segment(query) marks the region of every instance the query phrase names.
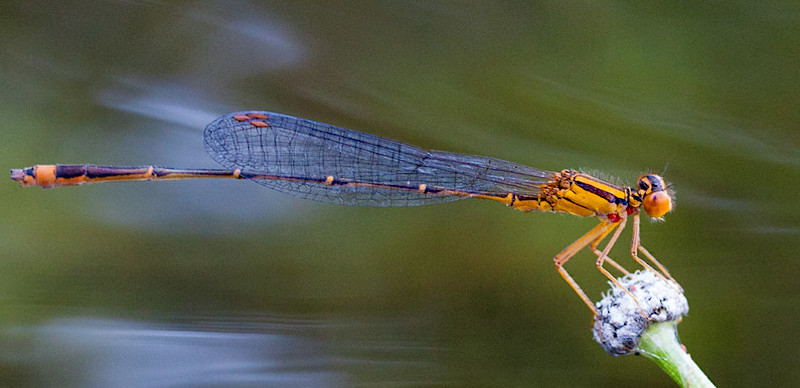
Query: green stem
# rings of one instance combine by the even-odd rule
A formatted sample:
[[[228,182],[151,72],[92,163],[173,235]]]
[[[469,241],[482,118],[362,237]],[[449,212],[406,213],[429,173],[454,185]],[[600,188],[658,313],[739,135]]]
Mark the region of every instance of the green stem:
[[[676,321],[654,323],[643,333],[637,350],[646,357],[652,360],[657,364],[682,387],[714,387],[713,384],[678,342]]]

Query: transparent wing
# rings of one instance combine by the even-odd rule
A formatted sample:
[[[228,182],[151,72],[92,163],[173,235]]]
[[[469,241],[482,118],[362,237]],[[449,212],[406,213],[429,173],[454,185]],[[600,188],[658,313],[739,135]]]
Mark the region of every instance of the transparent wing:
[[[219,163],[229,169],[240,169],[243,175],[267,187],[302,198],[337,204],[369,206],[412,206],[446,202],[465,198],[472,195],[505,196],[512,192],[523,198],[534,197],[539,193],[541,184],[552,178],[553,173],[493,158],[422,149],[405,143],[365,133],[345,129],[326,124],[270,112],[251,111],[233,113],[220,117],[205,128],[204,141],[207,152]]]

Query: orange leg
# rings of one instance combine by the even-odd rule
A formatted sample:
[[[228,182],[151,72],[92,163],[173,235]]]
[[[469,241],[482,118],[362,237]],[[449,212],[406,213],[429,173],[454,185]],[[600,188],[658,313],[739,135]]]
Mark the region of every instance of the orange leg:
[[[641,245],[640,234],[640,215],[636,213],[633,217],[633,231],[631,251],[632,256],[640,265],[656,274],[666,282],[671,285],[677,285],[679,293],[684,291],[681,288],[665,267],[659,262]],[[649,265],[643,260],[638,257],[637,251],[641,251],[661,272],[657,271]],[[667,278],[672,281],[672,282],[667,281]]]
[[[624,287],[623,287],[615,277],[603,267],[603,265],[607,258],[608,254],[625,227],[627,219],[623,218],[616,224],[620,225],[612,236],[596,262],[597,268],[613,283],[631,297],[636,304],[640,311],[640,314],[646,319],[648,319],[647,315],[644,311],[636,298]]]
[[[582,300],[592,311],[596,317],[598,313],[594,305],[587,295],[567,272],[563,265],[574,255],[589,244],[599,239],[601,239],[611,231],[618,226],[618,223],[612,223],[603,221],[591,230],[561,251],[554,259],[555,266],[557,270],[562,277],[578,295]]]
[[[601,251],[597,249],[597,245],[613,230],[609,229],[606,233],[600,236],[591,243],[590,247],[592,251],[598,258],[602,255]],[[626,269],[617,263],[606,254],[605,260],[619,271],[624,275],[628,275],[630,273]]]

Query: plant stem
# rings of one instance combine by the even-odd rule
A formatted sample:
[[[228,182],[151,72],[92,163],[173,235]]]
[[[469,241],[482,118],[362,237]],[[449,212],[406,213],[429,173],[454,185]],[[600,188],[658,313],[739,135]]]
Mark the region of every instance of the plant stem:
[[[677,332],[677,325],[675,321],[653,323],[641,336],[638,349],[639,353],[652,360],[660,367],[682,387],[714,387],[714,385],[679,343]]]

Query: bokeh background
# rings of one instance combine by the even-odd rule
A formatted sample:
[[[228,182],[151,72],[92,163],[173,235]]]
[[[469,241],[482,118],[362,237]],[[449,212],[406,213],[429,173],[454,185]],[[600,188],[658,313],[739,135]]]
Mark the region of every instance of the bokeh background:
[[[800,382],[797,333],[800,305],[800,201],[800,6],[793,0],[709,2],[541,1],[532,2],[482,1],[251,2],[239,1],[4,1],[0,7],[0,163],[6,170],[44,163],[77,163],[217,167],[202,147],[202,128],[218,115],[244,109],[272,110],[397,139],[430,148],[492,156],[549,170],[579,168],[633,183],[641,172],[664,172],[677,194],[676,210],[662,223],[643,223],[643,241],[683,285],[692,310],[680,327],[681,339],[699,364],[719,386],[788,386]],[[526,214],[477,200],[414,208],[352,208],[300,201],[244,181],[118,183],[48,190],[24,189],[8,180],[0,185],[0,380],[2,386],[258,387],[263,386],[674,386],[654,364],[641,357],[610,358],[590,339],[591,314],[553,269],[552,256],[595,224],[595,220],[551,214]],[[598,298],[607,286],[585,251],[567,266],[592,297]],[[630,237],[627,232],[613,254],[626,264]]]

